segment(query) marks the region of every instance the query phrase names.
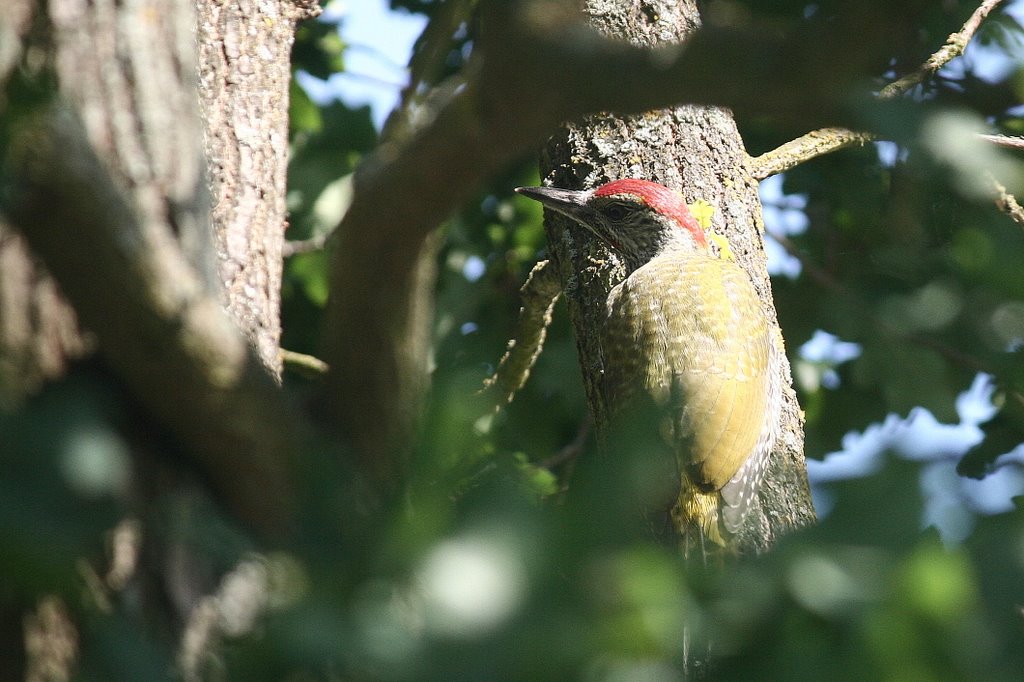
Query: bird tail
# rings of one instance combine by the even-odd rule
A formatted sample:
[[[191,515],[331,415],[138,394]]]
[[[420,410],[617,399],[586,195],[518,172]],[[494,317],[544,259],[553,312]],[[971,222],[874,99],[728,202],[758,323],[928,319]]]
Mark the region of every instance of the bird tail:
[[[720,524],[720,496],[717,491],[703,492],[684,476],[676,503],[672,510],[672,519],[677,532],[684,541],[684,554],[688,554],[691,543],[701,548],[702,556],[707,554],[706,540],[721,548],[726,545]]]
[[[699,563],[707,569],[709,562],[717,566],[722,559],[725,543],[719,519],[720,496],[717,491],[703,492],[684,475],[677,500],[671,514],[676,531],[681,539],[684,559],[688,561],[695,552],[699,552]],[[708,678],[712,662],[711,642],[699,629],[695,631],[688,622],[683,628],[683,663],[686,679],[704,680]]]

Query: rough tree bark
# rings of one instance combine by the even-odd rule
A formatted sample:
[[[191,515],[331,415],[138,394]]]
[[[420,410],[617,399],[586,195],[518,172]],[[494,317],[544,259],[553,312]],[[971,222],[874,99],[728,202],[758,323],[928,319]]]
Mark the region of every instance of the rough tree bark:
[[[158,4],[123,6],[112,12],[74,0],[53,1],[33,25],[45,27],[28,39],[24,54],[44,56],[18,75],[20,87],[36,91],[6,123],[5,212],[58,281],[84,326],[96,334],[100,354],[141,404],[186,444],[192,465],[201,470],[236,515],[264,531],[282,527],[289,504],[289,458],[295,446],[295,420],[244,337],[224,314],[214,285],[207,277],[211,237],[196,81],[195,11],[190,3],[171,0]],[[264,316],[276,319],[276,309]]]
[[[747,166],[747,155],[729,110],[703,106],[682,106],[633,116],[598,114],[562,128],[548,143],[542,159],[542,177],[556,187],[591,188],[611,179],[630,177],[652,179],[681,190],[689,203],[701,199],[714,206],[713,227],[728,238],[738,263],[749,272],[771,321],[776,319],[765,262],[762,235],[763,225],[757,185]],[[608,292],[624,273],[600,242],[567,220],[550,214],[546,220],[549,247],[558,266],[576,337],[585,388],[599,432],[607,428],[607,416],[599,382],[603,368],[597,333]],[[802,418],[792,386],[788,361],[775,369],[783,375],[785,391],[781,433],[760,496],[737,541],[737,549],[745,554],[766,551],[782,533],[815,520],[804,463]],[[696,2],[620,2],[590,0],[585,8],[595,26],[603,33],[646,46],[683,40],[699,26]]]
[[[69,362],[87,354],[92,346],[89,336],[81,332],[73,309],[60,294],[55,281],[32,256],[23,238],[0,220],[0,409],[13,410],[26,397],[36,392],[44,382],[63,376]]]
[[[0,215],[0,409],[12,410],[26,397],[32,394],[46,381],[62,376],[69,362],[86,354],[92,345],[80,330],[73,308],[63,299],[54,280],[31,254],[23,237],[12,229]],[[34,11],[30,0],[13,0],[5,10],[7,17],[0,20],[0,84],[6,83],[8,75],[18,66],[22,56],[23,41],[30,29]],[[6,103],[0,100],[0,116],[4,111]]]
[[[285,200],[288,147],[288,96],[291,80],[290,53],[296,20],[318,14],[317,0],[235,0],[226,3],[203,0],[197,6],[201,97],[212,200],[212,218],[220,283],[224,287],[226,308],[256,348],[262,363],[278,377],[280,373],[280,296],[286,212]]]
[[[154,419],[131,425],[137,502],[125,512],[147,518],[158,506],[153,499],[196,479],[236,517],[258,532],[277,536],[290,529],[295,453],[301,446],[302,424],[274,385],[279,373],[279,299],[284,218],[290,52],[296,21],[316,13],[316,3],[297,0],[212,1],[158,0],[142,3],[96,3],[85,0],[13,1],[0,18],[0,283],[0,408],[7,408],[64,372],[67,362],[94,347],[137,404]],[[183,620],[212,583],[174,559],[182,548],[164,544],[142,558],[150,563],[147,573],[166,571],[171,580],[165,587]],[[168,431],[180,441],[170,446]],[[147,527],[141,537],[158,535]]]

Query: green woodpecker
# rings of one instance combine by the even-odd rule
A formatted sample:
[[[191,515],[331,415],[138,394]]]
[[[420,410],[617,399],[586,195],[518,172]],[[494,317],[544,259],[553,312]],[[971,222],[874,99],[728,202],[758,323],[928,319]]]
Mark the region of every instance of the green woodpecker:
[[[602,240],[622,261],[628,274],[608,295],[600,341],[603,364],[602,392],[613,418],[635,403],[641,390],[659,408],[662,437],[677,455],[681,486],[672,514],[678,533],[690,539],[696,531],[720,546],[739,529],[759,487],[777,435],[782,394],[777,366],[781,351],[748,274],[732,261],[716,256],[708,247],[706,236],[679,193],[655,182],[624,178],[594,189],[578,191],[544,187],[520,188],[516,191],[578,222]]]

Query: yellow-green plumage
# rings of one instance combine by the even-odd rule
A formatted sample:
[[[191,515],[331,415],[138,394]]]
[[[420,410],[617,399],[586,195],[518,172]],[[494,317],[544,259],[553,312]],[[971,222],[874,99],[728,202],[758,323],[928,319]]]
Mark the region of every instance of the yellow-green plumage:
[[[664,254],[639,268],[609,293],[602,345],[607,355],[615,358],[605,366],[605,394],[613,413],[622,411],[634,402],[636,389],[645,391],[664,412],[663,434],[673,447],[683,476],[677,524],[697,523],[713,541],[722,542],[716,527],[718,515],[706,521],[691,518],[713,502],[705,500],[692,501],[696,508],[688,513],[685,507],[697,492],[713,496],[716,507],[718,492],[727,485],[749,458],[763,435],[768,408],[771,352],[767,321],[747,274],[734,263],[704,253],[684,252]]]
[[[696,531],[717,544],[726,544],[725,534],[738,532],[759,488],[776,437],[781,398],[779,371],[781,349],[748,274],[732,261],[717,258],[708,247],[707,238],[678,192],[645,179],[615,180],[593,190],[567,190],[552,188],[521,188],[517,190],[578,221],[608,245],[622,261],[629,275],[609,292],[602,331],[603,393],[614,423],[632,409],[642,409],[654,402],[663,438],[676,457],[680,475],[679,493],[671,514],[681,535],[690,538]]]

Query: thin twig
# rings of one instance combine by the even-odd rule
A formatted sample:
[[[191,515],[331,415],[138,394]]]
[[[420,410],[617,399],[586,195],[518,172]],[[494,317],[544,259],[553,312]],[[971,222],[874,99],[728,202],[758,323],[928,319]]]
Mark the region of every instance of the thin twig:
[[[918,70],[906,75],[883,88],[879,94],[879,99],[889,99],[903,94],[933,75],[953,59],[963,54],[966,47],[990,12],[1000,4],[1003,0],[984,0],[965,23],[960,31],[950,35],[943,46],[928,58]]]
[[[1024,150],[1024,136],[1011,136],[991,134],[980,134],[979,137],[984,140],[1005,148],[1020,150]]]
[[[750,171],[755,180],[760,180],[785,171],[809,159],[852,146],[862,146],[873,139],[872,134],[841,128],[825,128],[810,132],[759,156],[750,159],[749,164]]]
[[[400,72],[404,72],[407,68],[405,64],[394,60],[390,55],[383,50],[369,43],[357,42],[346,42],[344,49],[347,52],[358,52],[363,54],[392,71]]]
[[[284,349],[280,349],[280,356],[285,368],[307,376],[318,377],[324,375],[328,370],[328,365],[322,360],[314,356]]]
[[[989,179],[996,193],[995,200],[996,206],[1010,217],[1017,224],[1024,228],[1024,208],[1019,204],[1014,195],[1008,192],[1006,187],[999,182],[995,177],[990,174]]]
[[[399,90],[405,86],[404,83],[361,72],[348,70],[338,72],[337,76],[364,82],[391,89]]]
[[[799,250],[795,243],[786,236],[766,228],[765,234],[773,239],[781,245],[787,254],[797,259],[810,277],[825,288],[836,292],[845,293],[844,287],[829,273]]]
[[[903,338],[918,346],[932,350],[951,363],[977,373],[996,374],[993,367],[937,339],[921,334],[909,334]]]
[[[408,69],[408,81],[401,90],[399,104],[389,117],[382,133],[382,140],[388,141],[409,133],[415,111],[425,104],[424,100],[430,96],[431,86],[437,85],[440,79],[458,27],[471,15],[475,0],[449,0],[440,5],[418,41],[419,47],[410,58]]]
[[[285,241],[282,247],[282,257],[287,258],[295,255],[300,254],[323,250],[330,235],[331,234],[324,234],[303,240]]]
[[[542,468],[551,470],[564,463],[574,461],[582,452],[590,435],[592,428],[592,419],[588,416],[582,420],[575,436],[571,442],[567,444],[554,454],[538,463],[537,466]]]
[[[484,382],[484,391],[496,390],[500,392],[497,409],[513,400],[516,393],[526,382],[535,361],[541,352],[552,317],[553,308],[560,294],[560,283],[556,269],[550,261],[545,260],[538,263],[532,270],[520,291],[522,303],[514,337],[509,341],[507,350],[501,359],[495,373]]]
[[[874,139],[872,134],[839,128],[825,128],[810,132],[760,156],[750,159],[750,172],[755,179],[761,180],[794,167],[809,160],[828,153],[856,145],[862,145]],[[958,32],[951,34],[944,45],[927,59],[919,69],[884,87],[879,93],[879,99],[891,99],[908,91],[928,78],[954,58],[960,56],[987,16],[1003,0],[984,0]],[[988,141],[1007,147],[1024,148],[1024,138],[1020,138],[992,135],[982,135]]]

